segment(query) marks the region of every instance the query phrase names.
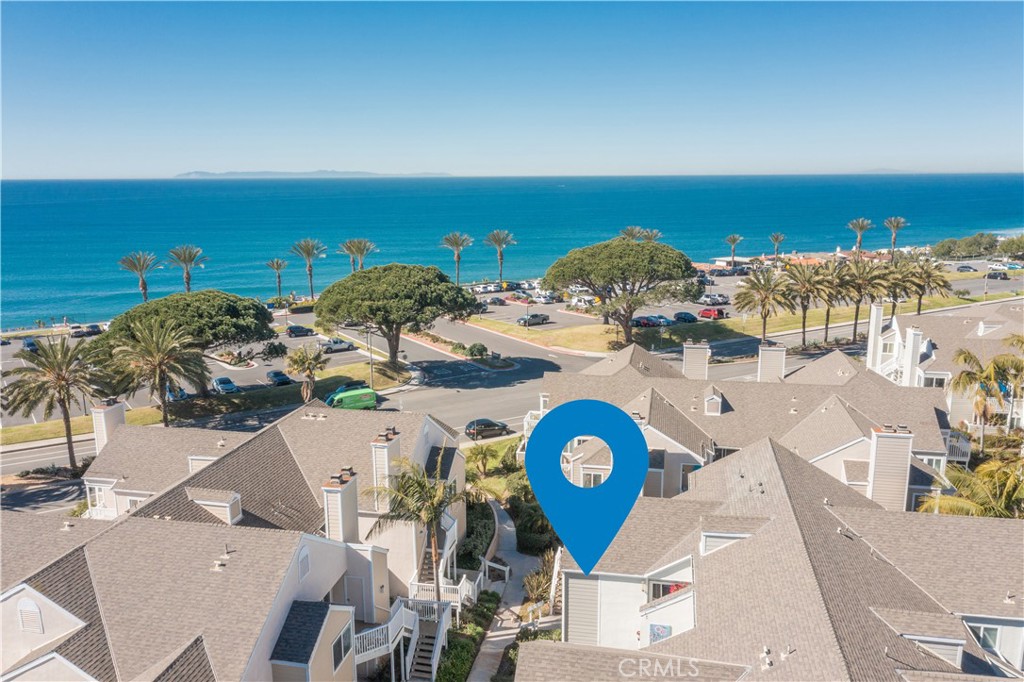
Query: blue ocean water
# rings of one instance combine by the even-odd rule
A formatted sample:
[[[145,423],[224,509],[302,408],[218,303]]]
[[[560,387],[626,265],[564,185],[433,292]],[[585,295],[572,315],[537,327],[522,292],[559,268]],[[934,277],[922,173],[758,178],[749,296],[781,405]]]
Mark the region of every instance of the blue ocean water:
[[[380,249],[367,263],[409,262],[438,265],[453,276],[452,252],[439,246],[440,237],[453,229],[470,233],[477,242],[463,253],[462,280],[498,277],[495,252],[481,242],[488,230],[510,229],[518,243],[506,251],[505,272],[507,278],[538,276],[567,250],[611,237],[628,224],[659,229],[665,240],[699,261],[729,253],[723,237],[734,232],[745,236],[737,255],[753,256],[771,252],[770,232],[785,232],[784,251],[832,250],[853,245],[854,237],[844,224],[861,215],[880,225],[886,216],[901,215],[911,223],[899,236],[900,244],[925,244],[982,231],[1020,230],[1024,224],[1024,175],[868,175],[848,176],[469,178],[286,180],[4,181],[0,186],[0,308],[3,328],[30,326],[36,319],[105,320],[140,301],[135,277],[118,269],[117,259],[133,250],[150,250],[163,257],[170,247],[188,242],[201,246],[211,261],[193,276],[194,288],[219,288],[245,295],[268,297],[274,294],[274,275],[263,263],[277,256],[292,262],[284,274],[284,289],[301,293],[306,289],[303,265],[287,253],[292,242],[305,237],[319,238],[331,248],[327,257],[315,264],[315,283],[318,290],[349,272],[349,258],[336,253],[338,243],[357,236],[372,239]],[[151,298],[182,290],[180,271],[165,267],[150,277]],[[889,233],[880,227],[865,235],[865,248],[888,246]]]

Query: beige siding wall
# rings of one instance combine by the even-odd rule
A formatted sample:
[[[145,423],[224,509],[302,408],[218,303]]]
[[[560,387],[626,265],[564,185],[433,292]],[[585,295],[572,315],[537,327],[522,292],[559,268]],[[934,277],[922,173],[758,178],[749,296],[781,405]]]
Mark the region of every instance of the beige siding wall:
[[[894,434],[875,434],[874,457],[872,461],[869,490],[869,494],[872,499],[889,511],[904,511],[907,503],[907,491],[910,461],[910,450],[911,436]]]
[[[355,662],[354,643],[355,629],[351,614],[346,610],[340,610],[332,609],[329,613],[321,633],[321,637],[314,650],[309,667],[310,679],[317,681],[355,681]],[[338,668],[334,670],[333,651],[333,644],[346,628],[350,628],[352,647]]]
[[[70,682],[82,680],[90,680],[91,678],[59,659],[53,658],[14,677],[5,677],[4,679],[17,680],[25,682],[53,682],[57,680],[64,682]]]
[[[47,600],[33,589],[29,588],[10,593],[0,604],[0,663],[0,670],[6,671],[23,659],[50,643],[59,640],[81,626],[81,622],[69,613]],[[22,631],[18,605],[24,599],[35,605],[38,609],[42,627],[42,633]]]
[[[567,615],[567,626],[566,641],[573,643],[586,644],[598,644],[599,592],[599,585],[597,579],[577,575],[567,576],[565,608]]]
[[[278,664],[272,664],[272,678],[273,682],[307,682],[307,668],[297,666]]]
[[[944,660],[954,665],[958,665],[962,651],[962,647],[954,644],[927,642],[921,642],[922,646],[935,654]]]
[[[842,481],[844,477],[843,471],[844,467],[843,461],[848,459],[866,461],[870,460],[870,440],[862,439],[847,445],[827,456],[811,460],[816,467],[825,471],[838,480]]]
[[[643,490],[643,496],[650,497],[663,497],[663,472],[660,470],[648,470]]]
[[[461,491],[465,489],[465,461],[464,457],[460,455],[456,455],[452,467],[450,480],[456,481],[458,490]],[[464,539],[466,535],[466,507],[465,503],[460,503],[450,508],[449,513],[458,521],[458,540],[460,541]]]
[[[417,569],[425,539],[425,533],[421,530],[417,532],[411,524],[399,524],[371,537],[368,532],[378,517],[371,514],[361,515],[359,519],[360,535],[367,543],[388,549],[388,566],[391,576],[389,590],[393,596],[408,596],[408,585]]]

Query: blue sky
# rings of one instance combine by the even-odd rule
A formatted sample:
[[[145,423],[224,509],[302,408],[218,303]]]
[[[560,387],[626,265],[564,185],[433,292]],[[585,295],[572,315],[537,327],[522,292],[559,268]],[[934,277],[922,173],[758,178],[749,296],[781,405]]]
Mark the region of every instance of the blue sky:
[[[1024,12],[1021,3],[508,4],[2,3],[3,178],[164,177],[191,170],[362,170],[390,173],[432,171],[471,175],[820,173],[894,169],[917,172],[1022,172],[1024,100]]]

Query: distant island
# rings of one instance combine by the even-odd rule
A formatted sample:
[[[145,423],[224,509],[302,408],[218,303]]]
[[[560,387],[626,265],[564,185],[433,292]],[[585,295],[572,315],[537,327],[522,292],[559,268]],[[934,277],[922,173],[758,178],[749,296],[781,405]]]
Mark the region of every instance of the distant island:
[[[298,179],[321,178],[374,178],[397,177],[452,177],[446,173],[428,173],[388,174],[359,171],[316,170],[312,171],[289,172],[283,171],[234,171],[222,172],[192,171],[176,175],[175,178],[186,179]]]

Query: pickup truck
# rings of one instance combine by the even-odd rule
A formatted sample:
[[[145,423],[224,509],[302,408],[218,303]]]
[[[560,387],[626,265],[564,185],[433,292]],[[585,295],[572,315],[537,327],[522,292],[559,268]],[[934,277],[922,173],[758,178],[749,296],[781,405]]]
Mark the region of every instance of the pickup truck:
[[[531,313],[531,314],[518,318],[516,322],[518,326],[523,326],[527,327],[542,324],[549,322],[549,316],[545,314],[535,313]]]
[[[322,349],[325,354],[330,354],[334,352],[355,350],[354,344],[348,341],[338,338],[326,338],[320,340],[318,343],[319,348]]]

